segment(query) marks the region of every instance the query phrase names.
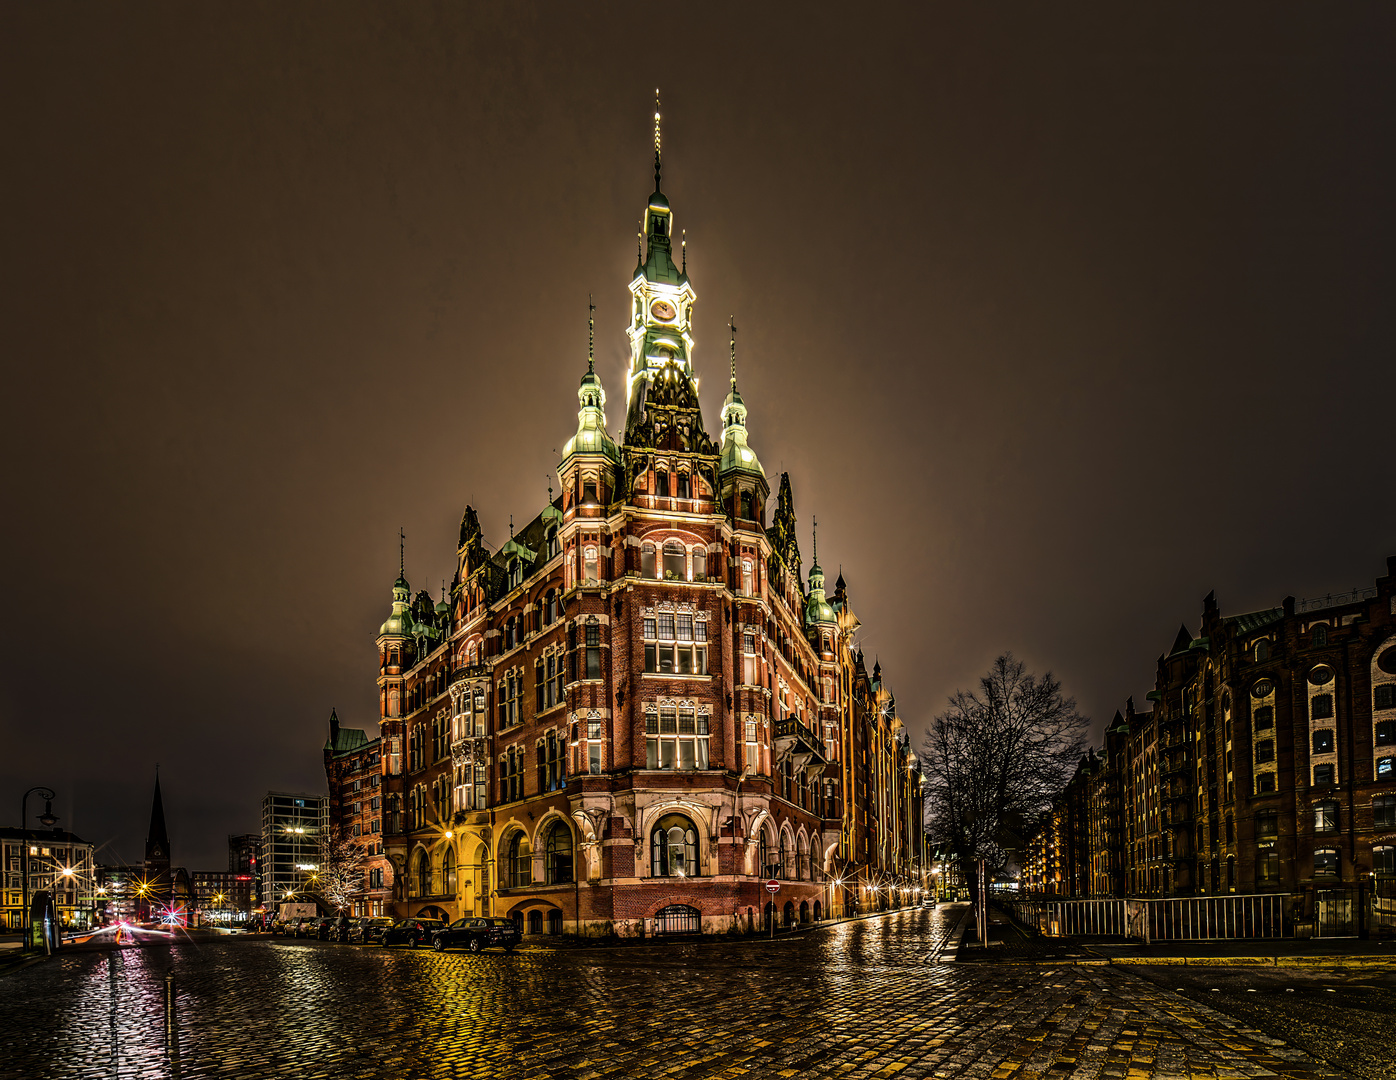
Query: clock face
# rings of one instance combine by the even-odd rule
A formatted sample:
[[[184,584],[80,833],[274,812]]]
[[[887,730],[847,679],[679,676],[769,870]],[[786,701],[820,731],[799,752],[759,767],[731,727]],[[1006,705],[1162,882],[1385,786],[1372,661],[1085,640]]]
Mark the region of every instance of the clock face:
[[[662,321],[672,321],[676,316],[676,310],[673,304],[664,300],[656,300],[651,304],[650,311],[652,316],[656,319]]]

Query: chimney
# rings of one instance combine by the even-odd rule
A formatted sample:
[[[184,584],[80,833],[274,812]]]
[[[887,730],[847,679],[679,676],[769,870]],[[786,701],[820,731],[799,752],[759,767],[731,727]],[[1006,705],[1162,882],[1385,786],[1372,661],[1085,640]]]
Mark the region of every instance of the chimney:
[[[1396,577],[1396,555],[1390,555],[1386,557],[1387,572],[1387,576],[1392,577]]]
[[[1292,595],[1284,598],[1283,605],[1283,611],[1285,616],[1293,616],[1295,613],[1296,598]]]

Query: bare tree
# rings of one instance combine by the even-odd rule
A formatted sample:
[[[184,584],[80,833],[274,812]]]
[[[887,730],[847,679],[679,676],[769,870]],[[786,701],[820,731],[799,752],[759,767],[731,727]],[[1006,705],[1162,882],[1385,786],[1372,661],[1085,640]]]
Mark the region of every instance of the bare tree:
[[[345,912],[351,899],[363,887],[363,866],[365,858],[363,850],[357,843],[327,832],[321,839],[319,867],[316,872],[313,884],[318,895],[337,912]]]
[[[984,858],[992,870],[1002,867],[1021,830],[1048,806],[1069,780],[1084,750],[1086,719],[1078,714],[1074,700],[1063,696],[1060,683],[1048,672],[1039,680],[1008,652],[998,657],[976,691],[961,690],[949,699],[949,708],[934,719],[924,746],[928,826],[933,842],[954,852],[968,881],[976,884],[975,861]]]

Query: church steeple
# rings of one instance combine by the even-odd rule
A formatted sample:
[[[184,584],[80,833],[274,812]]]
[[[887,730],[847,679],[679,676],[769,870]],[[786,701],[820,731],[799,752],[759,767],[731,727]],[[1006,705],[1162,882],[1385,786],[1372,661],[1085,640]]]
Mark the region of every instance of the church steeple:
[[[157,767],[146,847],[148,860],[163,858],[167,863],[169,856],[169,844],[158,771]]]

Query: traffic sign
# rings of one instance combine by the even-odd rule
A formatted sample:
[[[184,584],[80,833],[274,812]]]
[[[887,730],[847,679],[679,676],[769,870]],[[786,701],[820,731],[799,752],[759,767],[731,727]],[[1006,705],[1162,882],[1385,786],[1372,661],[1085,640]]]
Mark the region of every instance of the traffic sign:
[[[765,887],[769,894],[774,894],[779,893],[780,885],[777,879],[771,879],[766,883]]]

